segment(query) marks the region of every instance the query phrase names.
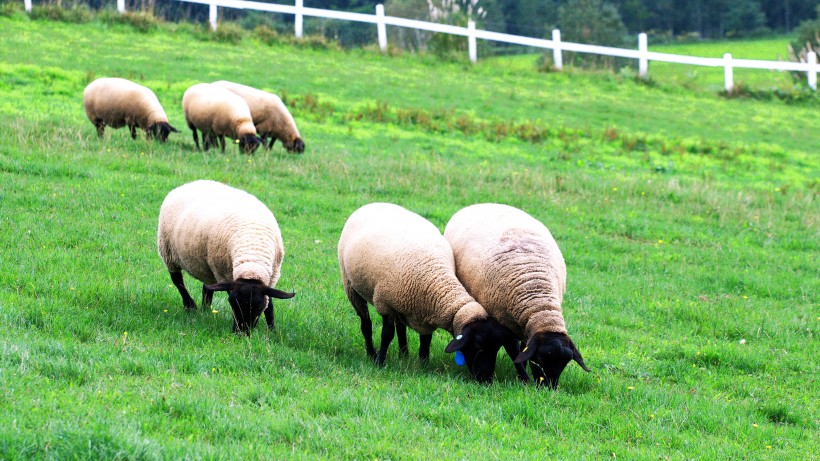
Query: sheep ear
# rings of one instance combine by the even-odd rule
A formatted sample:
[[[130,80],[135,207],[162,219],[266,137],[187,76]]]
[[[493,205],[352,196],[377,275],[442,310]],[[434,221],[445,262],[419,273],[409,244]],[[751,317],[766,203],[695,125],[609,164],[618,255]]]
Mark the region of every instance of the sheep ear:
[[[516,364],[526,363],[534,355],[536,348],[533,344],[531,339],[524,348],[518,355],[513,362]]]
[[[572,345],[573,355],[573,360],[575,360],[586,372],[590,372],[591,370],[586,366],[582,357],[580,353],[577,349],[574,344],[570,344]]]
[[[460,350],[465,346],[468,341],[468,335],[464,333],[458,335],[446,346],[445,351],[447,353],[451,353]]]
[[[213,292],[224,291],[231,291],[234,286],[234,282],[223,282],[219,283],[210,285],[206,285],[203,287]]]
[[[265,292],[265,294],[273,298],[280,299],[289,299],[295,296],[295,293],[287,292],[273,288],[268,288]]]
[[[174,127],[170,125],[169,126],[171,132],[179,133],[180,131]]]

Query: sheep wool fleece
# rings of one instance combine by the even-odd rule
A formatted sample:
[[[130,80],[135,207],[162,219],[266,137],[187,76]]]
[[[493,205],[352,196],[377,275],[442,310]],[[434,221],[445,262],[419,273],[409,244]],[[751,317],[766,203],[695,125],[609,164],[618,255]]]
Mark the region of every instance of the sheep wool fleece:
[[[199,180],[181,186],[171,191],[164,200],[160,210],[158,234],[158,252],[170,272],[186,271],[195,278],[207,284],[243,279],[259,280],[269,287],[275,286],[279,278],[284,252],[282,238],[278,224],[273,214],[264,204],[251,194],[215,181]]]
[[[522,210],[502,204],[477,204],[465,208],[456,213],[447,224],[444,235],[452,247],[456,263],[457,275],[468,291],[492,316],[522,339],[541,332],[567,333],[561,306],[566,287],[566,266],[559,248],[549,231],[543,224]]]
[[[248,105],[241,97],[226,89],[212,84],[200,83],[189,87],[183,95],[182,104],[184,115],[187,123],[195,127],[204,133],[213,133],[218,136],[226,136],[233,139],[238,139],[243,136],[257,134]]]
[[[346,222],[340,238],[338,254],[345,290],[353,290],[374,306],[380,315],[396,315],[419,334],[432,334],[435,329],[442,328],[457,336],[469,322],[487,319],[487,312],[467,292],[456,277],[452,250],[437,228],[424,218],[397,205],[382,203],[371,203],[355,211]]]
[[[293,118],[279,96],[248,86],[223,80],[212,83],[213,85],[220,86],[242,97],[249,107],[255,127],[260,135],[272,134],[275,138],[291,143],[300,138],[300,135]]]
[[[129,80],[118,78],[100,78],[90,83],[83,92],[83,103],[88,118],[93,122],[100,120],[106,125],[115,128],[120,128],[126,125],[134,125],[144,129],[156,123],[163,122],[169,122],[167,116],[158,99],[152,90]]]

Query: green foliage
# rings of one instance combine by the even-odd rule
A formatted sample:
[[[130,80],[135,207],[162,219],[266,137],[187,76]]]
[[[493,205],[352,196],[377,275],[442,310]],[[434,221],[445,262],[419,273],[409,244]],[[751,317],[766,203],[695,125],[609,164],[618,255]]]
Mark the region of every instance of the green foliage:
[[[558,15],[558,25],[562,35],[562,40],[571,42],[600,45],[615,47],[625,47],[626,28],[617,9],[613,4],[600,0],[568,0],[566,4],[560,7]],[[581,53],[565,52],[565,64],[591,68],[602,67],[612,69],[621,66],[628,61],[621,60],[608,56]]]
[[[796,62],[808,62],[808,53],[812,51],[816,53],[820,54],[820,5],[817,6],[818,18],[813,20],[807,20],[801,23],[795,31],[796,39],[788,45],[789,59]],[[805,74],[792,71],[792,75],[796,80],[800,80],[801,75]]]
[[[140,32],[146,33],[155,30],[162,21],[149,11],[144,11],[120,13],[114,10],[102,10],[97,15],[100,21],[107,24],[125,24],[130,26]]]
[[[211,31],[210,37],[213,41],[233,44],[237,44],[241,41],[245,34],[244,30],[239,24],[232,22],[220,22],[215,31]]]
[[[478,459],[483,457],[580,459],[801,459],[817,451],[819,375],[816,349],[817,299],[820,144],[816,106],[755,99],[728,99],[671,85],[645,86],[626,74],[571,72],[542,74],[511,59],[489,59],[470,67],[406,54],[396,58],[368,52],[336,52],[246,39],[234,46],[194,39],[199,29],[189,24],[142,34],[129,27],[33,21],[0,18],[0,132],[0,382],[0,459]],[[496,380],[490,387],[473,383],[444,350],[449,335],[436,332],[428,365],[390,350],[385,368],[376,368],[365,355],[358,320],[341,290],[335,246],[344,221],[355,208],[373,201],[395,202],[420,213],[441,229],[456,210],[473,203],[493,201],[521,207],[549,226],[567,261],[569,279],[563,309],[570,333],[593,372],[569,365],[556,392],[518,384],[509,358],[499,357]],[[251,336],[233,335],[227,297],[216,295],[212,311],[185,312],[156,251],[156,218],[165,193],[182,183],[201,178],[220,180],[254,193],[276,213],[287,248],[279,288],[296,291],[296,298],[276,303],[277,331],[255,330]],[[287,154],[279,145],[251,156],[196,151],[184,122],[179,99],[190,84],[225,78],[279,93],[290,109],[308,146],[304,155]],[[129,77],[154,90],[178,132],[164,145],[109,128],[100,140],[79,103],[84,86],[96,76]],[[200,284],[185,276],[190,291],[198,292]],[[247,66],[248,55],[264,65]]]
[[[69,7],[64,7],[58,4],[50,3],[33,6],[30,15],[33,20],[45,20],[58,21],[70,23],[86,23],[90,21],[94,18],[94,13],[84,4],[75,4]]]

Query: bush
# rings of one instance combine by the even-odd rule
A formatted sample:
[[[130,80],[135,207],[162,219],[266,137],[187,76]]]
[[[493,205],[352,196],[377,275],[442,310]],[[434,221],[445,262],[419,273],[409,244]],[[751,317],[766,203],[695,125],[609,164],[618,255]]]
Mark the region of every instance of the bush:
[[[146,11],[138,12],[127,12],[123,14],[117,12],[113,10],[104,10],[99,13],[98,17],[100,21],[106,24],[123,24],[131,26],[137,31],[145,33],[155,30],[161,21],[151,12]]]
[[[796,41],[792,42],[788,47],[789,59],[794,62],[807,62],[808,53],[812,51],[816,53],[820,54],[820,5],[817,6],[818,19],[804,21],[795,29]],[[806,75],[804,72],[791,71],[791,75],[796,81],[807,82]]]
[[[87,23],[94,19],[94,14],[86,5],[82,4],[69,7],[64,7],[54,4],[46,4],[32,7],[31,18],[35,20],[48,20],[72,23]]]
[[[571,42],[616,47],[625,47],[627,30],[617,9],[614,4],[600,0],[569,0],[559,8],[559,27],[562,33],[562,40]],[[623,60],[612,57],[591,54],[566,52],[564,59],[566,64],[590,68],[603,67],[611,69],[622,67],[633,63],[628,60]]]
[[[237,44],[243,39],[244,31],[239,24],[232,22],[223,22],[218,24],[217,30],[212,32],[210,36],[213,41],[225,43]]]

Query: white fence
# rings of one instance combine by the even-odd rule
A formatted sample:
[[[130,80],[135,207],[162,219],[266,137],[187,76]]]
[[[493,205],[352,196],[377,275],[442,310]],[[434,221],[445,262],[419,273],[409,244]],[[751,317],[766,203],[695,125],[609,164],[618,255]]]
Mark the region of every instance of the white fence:
[[[553,51],[553,65],[559,70],[563,68],[562,50],[634,59],[638,59],[639,77],[648,77],[648,62],[654,61],[712,67],[724,67],[724,88],[730,92],[734,87],[733,68],[743,68],[806,72],[808,87],[817,90],[817,74],[819,69],[816,52],[808,52],[807,62],[792,62],[740,59],[733,59],[731,53],[724,54],[723,58],[709,58],[654,52],[648,50],[646,33],[638,35],[638,49],[625,49],[560,41],[560,30],[553,30],[551,40],[519,36],[476,29],[474,21],[468,21],[468,27],[464,27],[386,16],[382,4],[376,6],[374,15],[303,7],[303,0],[295,0],[294,6],[242,0],[177,0],[187,2],[209,5],[209,21],[212,31],[218,28],[218,7],[264,11],[295,15],[295,35],[301,38],[303,31],[303,18],[306,16],[376,24],[379,46],[382,51],[387,51],[386,25],[402,27],[467,37],[470,62],[477,62],[477,39],[549,49]],[[125,13],[125,0],[117,0],[117,8],[120,13]],[[31,0],[24,0],[26,11],[31,11]]]

